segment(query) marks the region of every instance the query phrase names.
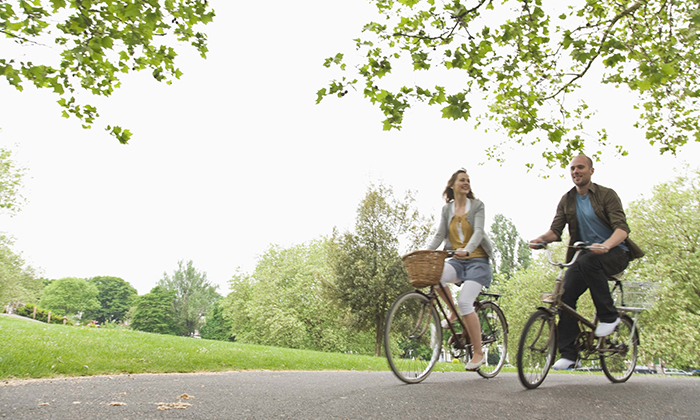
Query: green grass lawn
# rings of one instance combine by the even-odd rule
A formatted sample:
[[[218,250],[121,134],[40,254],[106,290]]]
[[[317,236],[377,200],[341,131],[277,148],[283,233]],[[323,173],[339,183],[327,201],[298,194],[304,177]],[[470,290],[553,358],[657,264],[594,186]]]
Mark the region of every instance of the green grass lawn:
[[[385,371],[389,370],[386,360],[380,357],[288,349],[172,336],[117,329],[105,329],[47,324],[0,315],[0,379],[17,378],[45,378],[67,376],[83,376],[107,374],[187,372],[245,370],[328,370]],[[463,364],[438,363],[434,371],[463,371]]]

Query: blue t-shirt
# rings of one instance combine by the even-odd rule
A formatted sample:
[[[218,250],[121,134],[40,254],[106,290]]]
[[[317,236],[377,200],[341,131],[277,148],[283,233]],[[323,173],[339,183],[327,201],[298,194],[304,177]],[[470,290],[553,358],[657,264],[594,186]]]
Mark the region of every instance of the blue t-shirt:
[[[587,244],[602,243],[610,237],[614,231],[598,218],[593,209],[588,195],[584,195],[576,194],[576,211],[578,224],[579,234],[582,240]],[[618,246],[627,251],[628,251],[624,241]]]

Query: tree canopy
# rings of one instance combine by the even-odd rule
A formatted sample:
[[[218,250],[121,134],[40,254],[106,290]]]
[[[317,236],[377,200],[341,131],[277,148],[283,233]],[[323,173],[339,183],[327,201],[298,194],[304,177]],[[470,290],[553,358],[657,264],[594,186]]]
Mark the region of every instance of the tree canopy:
[[[21,207],[25,200],[21,193],[22,181],[25,173],[25,169],[19,166],[12,158],[12,152],[7,149],[0,148],[0,211],[13,215],[20,211]]]
[[[34,269],[26,264],[22,257],[12,249],[12,241],[4,235],[0,234],[0,305],[4,305],[10,303],[21,303],[28,304],[37,302],[42,287],[41,280],[37,278]]]
[[[633,238],[645,250],[646,255],[637,265],[637,275],[646,281],[658,283],[662,286],[653,309],[647,314],[649,319],[644,332],[652,354],[677,367],[683,368],[700,365],[696,342],[700,341],[700,169],[682,175],[671,181],[655,186],[652,197],[632,202],[627,215],[630,219]]]
[[[224,300],[220,300],[215,303],[207,316],[204,324],[200,330],[200,335],[202,339],[207,339],[225,341],[235,341],[235,336],[232,332],[233,330],[231,322],[223,317],[223,312],[224,310],[222,304]]]
[[[203,324],[203,318],[209,311],[214,303],[221,298],[217,290],[218,286],[213,285],[208,281],[206,273],[198,271],[191,260],[185,265],[183,261],[178,261],[178,269],[173,272],[172,277],[165,272],[158,284],[166,290],[174,293],[173,307],[175,320],[184,334],[192,336]]]
[[[100,306],[100,302],[97,300],[98,290],[94,284],[90,283],[84,279],[69,277],[56,280],[52,282],[42,290],[41,306],[48,309],[57,310],[66,315],[73,315],[82,312],[97,310]]]
[[[531,261],[531,252],[526,242],[520,236],[516,227],[511,220],[500,214],[496,214],[490,229],[490,237],[494,244],[495,258],[494,262],[495,267],[494,272],[498,277],[503,277],[505,281],[510,278],[517,270],[527,268]]]
[[[174,311],[173,303],[175,296],[175,291],[170,291],[162,286],[156,286],[148,293],[137,298],[135,308],[133,309],[131,327],[135,330],[154,333],[175,335],[179,335],[182,331],[181,327],[177,323],[173,315]]]
[[[260,258],[252,275],[248,276],[240,274],[234,275],[229,283],[231,291],[221,304],[224,310],[224,318],[228,320],[237,341],[257,344],[331,352],[345,352],[349,351],[366,353],[373,350],[371,334],[358,333],[350,324],[351,312],[338,307],[328,294],[327,285],[332,282],[333,270],[328,259],[332,248],[327,238],[320,239],[284,249],[278,246],[271,246]]]
[[[596,83],[625,88],[638,97],[639,119],[626,123],[645,130],[647,141],[662,153],[674,153],[690,140],[700,141],[700,69],[697,49],[700,8],[696,0],[663,1],[659,0],[586,1],[536,0],[454,0],[447,2],[431,0],[369,0],[377,6],[379,19],[365,24],[361,37],[355,39],[357,55],[339,53],[325,61],[325,67],[338,66],[341,76],[319,91],[317,102],[330,95],[341,97],[353,90],[361,91],[366,99],[380,108],[386,118],[383,123],[384,130],[401,129],[405,112],[419,102],[440,106],[443,118],[476,122],[477,126],[490,120],[514,142],[521,145],[539,144],[548,166],[558,164],[565,167],[574,155],[584,151],[596,159],[609,141],[606,130],[588,135],[586,123],[595,112],[586,102],[597,92],[587,88]],[[411,77],[397,71],[405,67],[424,74]],[[499,144],[489,148],[489,157],[499,158]],[[621,144],[612,144],[620,154],[627,154]]]
[[[335,249],[330,255],[335,274],[335,280],[330,286],[331,293],[342,308],[350,309],[354,326],[363,331],[375,331],[375,355],[380,356],[386,313],[398,295],[411,289],[408,277],[401,259],[401,255],[411,250],[419,249],[425,243],[431,228],[429,219],[422,217],[414,206],[414,199],[409,192],[403,200],[395,199],[391,188],[381,185],[369,187],[365,197],[358,207],[354,232],[348,232],[335,239]]]
[[[97,298],[100,303],[100,307],[87,315],[101,323],[123,321],[138,294],[136,289],[123,279],[117,277],[101,276],[90,278],[89,282],[97,287],[98,293]]]
[[[141,1],[121,0],[8,0],[0,2],[0,33],[5,35],[5,44],[0,55],[0,77],[4,77],[10,85],[22,91],[26,82],[40,88],[50,89],[59,96],[58,104],[63,108],[63,116],[67,118],[72,115],[82,120],[84,128],[89,128],[99,115],[95,107],[76,100],[77,93],[83,92],[99,96],[110,96],[120,85],[120,74],[149,69],[154,79],[168,83],[182,75],[175,62],[177,54],[174,45],[190,44],[205,58],[207,51],[206,35],[198,30],[198,26],[210,23],[215,15],[207,0],[174,1],[170,0],[145,0]],[[107,130],[123,144],[129,140],[131,132],[118,126],[107,126]],[[28,45],[42,48],[27,49]],[[15,48],[7,48],[13,42]]]

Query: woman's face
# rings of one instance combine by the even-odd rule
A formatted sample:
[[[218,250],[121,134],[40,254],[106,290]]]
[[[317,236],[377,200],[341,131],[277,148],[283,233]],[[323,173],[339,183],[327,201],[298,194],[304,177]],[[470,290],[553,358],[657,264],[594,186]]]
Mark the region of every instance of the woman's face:
[[[457,177],[452,187],[455,195],[467,195],[471,191],[470,180],[469,176],[465,173],[460,172]]]

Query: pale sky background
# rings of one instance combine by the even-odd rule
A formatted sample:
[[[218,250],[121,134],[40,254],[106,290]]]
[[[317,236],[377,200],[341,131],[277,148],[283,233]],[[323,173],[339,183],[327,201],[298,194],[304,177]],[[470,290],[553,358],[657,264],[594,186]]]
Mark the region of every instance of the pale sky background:
[[[439,108],[419,107],[407,113],[402,131],[383,132],[381,128],[382,113],[357,94],[341,99],[329,98],[316,106],[316,91],[338,75],[322,66],[324,59],[340,52],[350,53],[364,23],[376,18],[373,7],[362,0],[348,1],[330,8],[326,0],[274,1],[265,3],[212,0],[217,17],[207,28],[210,52],[204,61],[190,48],[181,48],[179,65],[185,75],[170,86],[157,83],[145,72],[124,78],[123,87],[107,100],[86,98],[98,105],[101,117],[93,130],[83,130],[76,119],[63,119],[55,96],[28,86],[21,94],[0,80],[0,146],[12,149],[16,161],[29,169],[23,193],[30,201],[15,218],[0,214],[0,230],[16,238],[15,249],[47,278],[117,276],[129,282],[142,294],[147,293],[166,272],[173,273],[179,260],[189,260],[225,293],[235,270],[252,273],[258,257],[274,243],[287,247],[331,234],[333,228],[352,229],[357,207],[371,183],[384,182],[400,197],[407,188],[415,191],[420,211],[436,216],[443,203],[441,194],[450,175],[459,167],[467,167],[475,194],[486,203],[487,225],[498,212],[513,220],[523,238],[534,238],[548,229],[560,196],[573,185],[565,170],[553,169],[548,180],[526,172],[524,163],[537,161],[537,151],[514,149],[504,166],[485,161],[484,146],[502,140],[502,134],[472,130],[473,124],[440,119]],[[678,157],[659,155],[632,126],[636,117],[631,96],[601,88],[598,101],[590,101],[600,112],[595,124],[607,126],[612,141],[621,141],[631,154],[623,159],[610,154],[596,166],[594,181],[615,189],[625,204],[651,194],[653,186],[673,178],[686,161],[696,164],[700,149],[696,143],[683,149]],[[122,146],[100,128],[107,124],[123,125],[135,133],[128,146]],[[31,47],[26,54],[34,54],[39,47]]]

